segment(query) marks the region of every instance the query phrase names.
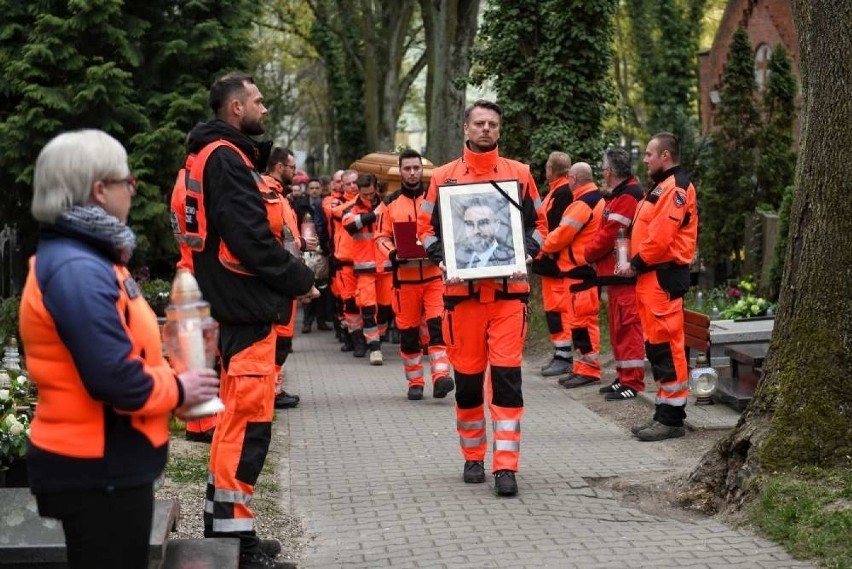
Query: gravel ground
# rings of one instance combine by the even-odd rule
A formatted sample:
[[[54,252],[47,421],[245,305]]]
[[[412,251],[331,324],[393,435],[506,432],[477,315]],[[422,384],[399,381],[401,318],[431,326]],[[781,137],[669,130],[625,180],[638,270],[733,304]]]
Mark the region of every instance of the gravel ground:
[[[178,435],[173,435],[170,446],[170,462],[163,485],[156,494],[158,498],[178,498],[180,505],[180,516],[177,530],[172,538],[203,538],[203,520],[202,516],[210,445],[186,442],[182,432]],[[304,549],[304,530],[299,519],[288,514],[280,505],[287,490],[286,484],[281,483],[289,474],[282,468],[281,449],[286,449],[286,437],[274,426],[272,442],[265,466],[256,486],[252,506],[256,516],[256,529],[260,538],[276,538],[282,543],[282,552],[278,560],[293,560],[298,558]]]

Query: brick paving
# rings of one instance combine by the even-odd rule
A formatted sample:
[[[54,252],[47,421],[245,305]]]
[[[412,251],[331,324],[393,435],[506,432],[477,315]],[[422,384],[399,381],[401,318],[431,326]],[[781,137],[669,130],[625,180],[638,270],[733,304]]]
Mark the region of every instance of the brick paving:
[[[517,498],[497,499],[490,476],[485,484],[467,485],[461,481],[462,464],[455,427],[453,394],[442,400],[432,399],[430,386],[423,401],[412,402],[405,399],[406,386],[396,344],[384,345],[385,366],[377,367],[340,350],[331,332],[316,332],[296,337],[294,351],[287,364],[288,389],[303,398],[297,409],[278,412],[276,439],[290,446],[281,450],[284,509],[302,518],[308,542],[299,567],[395,568],[424,567],[471,568],[499,567],[620,568],[628,567],[751,568],[814,567],[791,558],[782,548],[747,531],[726,526],[713,519],[686,521],[651,515],[619,503],[616,493],[591,486],[589,479],[659,471],[662,477],[667,472],[646,443],[635,442],[628,432],[598,416],[525,369],[526,416],[522,422],[521,468],[518,477],[520,492]]]

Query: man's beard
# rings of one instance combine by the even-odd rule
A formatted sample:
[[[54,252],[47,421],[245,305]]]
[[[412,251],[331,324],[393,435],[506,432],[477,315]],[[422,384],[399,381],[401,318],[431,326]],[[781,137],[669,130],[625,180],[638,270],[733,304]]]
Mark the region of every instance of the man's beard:
[[[472,237],[469,242],[472,250],[477,253],[483,253],[487,250],[492,246],[494,242],[494,238]]]
[[[262,118],[255,121],[250,121],[243,119],[240,124],[240,128],[242,132],[250,136],[259,136],[265,133],[262,123]]]

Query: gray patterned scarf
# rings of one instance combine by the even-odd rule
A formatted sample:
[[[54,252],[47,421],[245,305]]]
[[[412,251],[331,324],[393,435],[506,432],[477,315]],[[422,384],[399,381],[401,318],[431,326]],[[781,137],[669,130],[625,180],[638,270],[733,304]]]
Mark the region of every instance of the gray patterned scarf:
[[[125,265],[129,261],[136,246],[136,237],[132,230],[126,225],[97,205],[75,205],[61,214],[58,219],[62,222],[92,235],[99,239],[110,243],[120,264]]]

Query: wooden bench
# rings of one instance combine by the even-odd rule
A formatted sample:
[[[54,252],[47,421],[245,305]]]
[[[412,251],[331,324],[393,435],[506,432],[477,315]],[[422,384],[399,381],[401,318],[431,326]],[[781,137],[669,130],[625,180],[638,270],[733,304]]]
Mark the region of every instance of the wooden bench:
[[[711,353],[710,316],[692,310],[684,309],[684,325],[685,341],[687,360],[689,360],[690,353],[690,349],[694,349],[705,354],[709,363],[711,360]]]

